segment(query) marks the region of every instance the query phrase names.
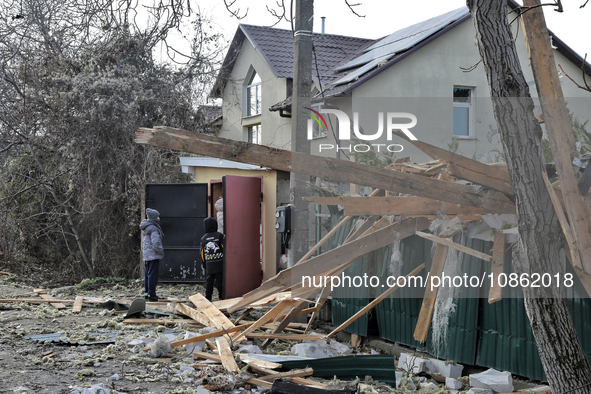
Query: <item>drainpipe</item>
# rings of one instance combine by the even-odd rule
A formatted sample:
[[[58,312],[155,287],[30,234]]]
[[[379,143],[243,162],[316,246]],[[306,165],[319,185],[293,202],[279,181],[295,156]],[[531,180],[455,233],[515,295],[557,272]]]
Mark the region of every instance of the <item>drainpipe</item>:
[[[326,17],[322,16],[324,17],[321,17],[322,22],[321,35],[321,39],[325,39],[325,21]]]

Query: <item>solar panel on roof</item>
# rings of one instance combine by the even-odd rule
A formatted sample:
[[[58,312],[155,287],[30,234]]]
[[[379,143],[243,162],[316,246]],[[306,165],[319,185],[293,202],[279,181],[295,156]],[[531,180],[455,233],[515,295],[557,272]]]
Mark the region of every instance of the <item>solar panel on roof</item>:
[[[350,82],[374,68],[381,62],[390,59],[398,53],[402,52],[414,46],[428,37],[469,13],[468,8],[464,6],[458,9],[416,24],[399,30],[379,41],[365,50],[363,54],[337,68],[337,72],[344,71],[351,68],[360,67],[334,83],[333,86]]]

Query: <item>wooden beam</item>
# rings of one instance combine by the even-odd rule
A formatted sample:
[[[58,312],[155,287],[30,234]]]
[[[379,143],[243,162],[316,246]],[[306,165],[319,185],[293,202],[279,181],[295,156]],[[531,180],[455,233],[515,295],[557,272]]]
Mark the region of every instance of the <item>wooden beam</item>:
[[[263,369],[269,373],[273,373],[276,371],[270,371],[267,369],[277,369],[282,367],[282,364],[263,360],[252,357],[242,353],[237,353],[237,355],[241,361],[246,363],[250,365],[254,369]]]
[[[188,298],[196,307],[198,311],[207,317],[216,328],[221,329],[226,329],[231,328],[235,326],[225,315],[200,293],[198,293]]]
[[[579,252],[584,272],[591,273],[591,200],[581,195],[578,185],[580,175],[573,165],[573,159],[579,156],[576,146],[569,113],[563,93],[547,28],[539,0],[524,0],[524,6],[531,7],[531,10],[523,14],[521,21],[537,91],[545,123],[545,127],[553,156],[557,174],[560,181],[566,208],[566,212],[574,237],[576,248]]]
[[[437,297],[439,285],[435,287],[433,283],[431,285],[427,285],[425,289],[425,293],[414,334],[414,338],[420,342],[425,342],[428,331],[431,321]],[[440,277],[443,271],[448,252],[448,247],[441,244],[437,244],[434,255],[429,277]],[[463,223],[460,228],[453,226],[449,228],[444,228],[440,234],[440,238],[451,238],[469,224],[469,222]]]
[[[318,299],[315,306],[316,311],[313,312],[311,317],[306,327],[304,332],[307,333],[310,329],[312,325],[312,324],[317,317],[320,312],[321,309],[328,297],[331,291],[331,287],[325,286],[322,290],[318,297]]]
[[[416,234],[426,239],[430,240],[439,244],[442,244],[460,251],[489,262],[494,261],[492,256],[475,250],[446,239],[430,234],[424,233],[420,231],[417,231]]]
[[[282,340],[294,340],[299,341],[310,340],[317,341],[324,340],[323,336],[317,335],[292,334],[270,333],[262,333],[256,332],[258,333],[252,333],[246,334],[247,338],[269,339],[273,340],[277,339]]]
[[[184,304],[176,304],[175,309],[179,312],[187,316],[203,325],[207,327],[212,326],[212,323],[209,318],[203,314],[199,311],[192,308]]]
[[[414,338],[415,339],[423,344],[426,340],[433,313],[436,302],[438,290],[439,286],[431,286],[427,284],[421,308],[415,329]],[[448,251],[448,246],[441,244],[437,244],[434,255],[430,273],[430,277],[440,277],[443,271]]]
[[[498,278],[504,271],[505,238],[506,239],[505,234],[499,231],[494,231],[493,256],[493,260],[491,266],[492,281],[489,293],[488,303],[491,304],[502,299],[502,288],[499,284]]]
[[[415,230],[428,228],[430,223],[428,219],[421,218],[417,219],[407,219],[399,223],[395,223],[366,236],[312,258],[298,265],[282,271],[274,277],[266,281],[258,288],[244,295],[240,301],[227,310],[233,312],[241,309],[247,305],[269,295],[269,292],[273,293],[287,288],[302,281],[302,277],[306,276],[311,277],[325,272],[341,265],[343,261],[349,261],[357,259],[365,254],[390,244],[395,241],[405,238],[415,232]]]
[[[276,335],[284,330],[288,325],[290,323],[298,316],[299,316],[301,311],[308,305],[308,301],[301,301],[295,305],[277,327],[273,330],[272,334]],[[275,337],[269,337],[261,344],[260,348],[264,349],[272,343]]]
[[[233,354],[229,344],[226,338],[222,337],[216,338],[216,342],[219,354],[221,358],[221,363],[228,371],[238,373],[240,370],[233,356]]]
[[[313,373],[313,368],[306,368],[304,369],[295,369],[290,371],[270,374],[260,378],[261,380],[268,381],[273,381],[277,379],[281,379],[297,377],[311,376]]]
[[[508,172],[490,165],[486,164],[432,145],[424,142],[409,140],[407,136],[400,132],[395,132],[396,135],[406,140],[425,153],[440,159],[448,161],[447,169],[449,174],[457,178],[463,179],[501,192],[509,196],[513,196],[510,179]]]
[[[248,334],[252,332],[266,323],[272,320],[273,318],[287,309],[290,309],[299,302],[296,300],[285,300],[278,304],[252,325],[246,329],[236,336],[233,340],[238,341],[244,338]]]
[[[326,338],[330,338],[347,327],[351,324],[361,316],[366,313],[376,305],[396,290],[398,289],[398,285],[391,287],[383,293],[377,297],[367,305],[348,319],[326,336]],[[414,276],[424,269],[425,264],[423,263],[412,271],[405,277],[408,282],[409,277]]]
[[[411,216],[418,215],[473,215],[494,214],[495,212],[491,210],[434,200],[429,198],[415,197],[390,197],[305,197],[304,199],[312,202],[316,204],[329,205],[343,205],[346,216],[385,215],[407,215]]]
[[[220,355],[204,352],[193,352],[193,357],[197,359],[204,359],[214,361],[220,363],[222,362],[221,357]]]
[[[550,183],[546,173],[543,173],[543,178],[559,221],[567,242],[570,255],[573,266],[583,271],[583,268],[579,251],[577,247],[576,240],[574,236],[570,225],[559,200],[555,190]]]
[[[471,186],[452,183],[409,173],[397,172],[358,163],[288,151],[279,149],[201,134],[163,126],[151,129],[141,128],[136,132],[135,142],[190,153],[199,154],[272,168],[279,170],[319,177],[348,183],[352,183],[424,197],[493,210],[498,213],[512,213],[515,209],[513,202],[503,194],[497,191],[488,189],[476,190]]]
[[[72,309],[72,313],[80,313],[82,309],[83,303],[83,296],[77,296],[75,299],[74,304]]]
[[[191,343],[213,338],[240,331],[241,331],[251,326],[255,322],[252,322],[222,330],[215,331],[210,333],[204,334],[189,338],[175,341],[171,342],[171,347],[176,347],[185,345]]]
[[[64,304],[65,303],[60,302],[50,295],[48,294],[43,293],[39,293],[39,296],[44,299],[50,301],[50,305],[56,309],[64,309],[68,307]]]

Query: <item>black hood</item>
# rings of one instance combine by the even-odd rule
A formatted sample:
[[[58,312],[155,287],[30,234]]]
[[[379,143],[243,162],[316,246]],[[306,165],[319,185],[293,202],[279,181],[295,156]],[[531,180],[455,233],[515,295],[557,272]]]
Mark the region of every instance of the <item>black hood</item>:
[[[213,232],[217,231],[218,227],[218,223],[217,222],[214,218],[209,217],[204,219],[204,225],[205,231],[206,233]]]

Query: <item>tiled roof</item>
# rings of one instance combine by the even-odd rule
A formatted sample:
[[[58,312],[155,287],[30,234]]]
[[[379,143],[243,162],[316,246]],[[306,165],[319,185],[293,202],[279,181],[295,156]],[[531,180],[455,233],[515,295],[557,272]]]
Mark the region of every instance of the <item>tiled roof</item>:
[[[313,77],[315,81],[320,73],[321,84],[325,87],[334,81],[336,77],[334,69],[359,55],[366,48],[375,42],[375,40],[327,34],[322,39],[320,34],[314,34],[313,41],[317,58],[313,66]],[[251,25],[239,25],[242,30],[279,78],[293,78],[293,60],[294,52],[292,31]],[[318,72],[316,72],[316,63],[318,67]]]
[[[382,39],[374,40],[336,35],[325,35],[324,39],[318,34],[314,34],[313,39],[315,49],[312,67],[313,78],[317,83],[319,74],[323,96],[341,96],[349,93],[358,86],[384,71],[417,50],[470,18],[466,8],[462,8],[398,31]],[[243,41],[246,37],[266,61],[278,78],[293,78],[293,38],[292,31],[288,30],[241,24],[234,38],[213,91],[214,96],[221,97],[221,88],[225,82],[224,78],[232,68]],[[583,68],[591,75],[591,67],[575,52],[550,32],[559,51],[576,65]],[[273,111],[291,106],[291,96],[269,108]],[[509,0],[508,5],[514,9],[520,6],[513,0]],[[384,48],[389,52],[385,55],[380,52]],[[396,47],[396,51],[388,49],[388,46]],[[404,41],[409,41],[411,44],[400,45]],[[360,61],[368,57],[369,61]],[[375,57],[371,52],[376,52]]]

